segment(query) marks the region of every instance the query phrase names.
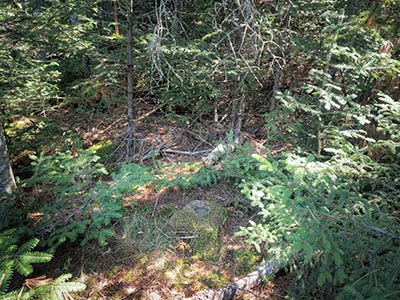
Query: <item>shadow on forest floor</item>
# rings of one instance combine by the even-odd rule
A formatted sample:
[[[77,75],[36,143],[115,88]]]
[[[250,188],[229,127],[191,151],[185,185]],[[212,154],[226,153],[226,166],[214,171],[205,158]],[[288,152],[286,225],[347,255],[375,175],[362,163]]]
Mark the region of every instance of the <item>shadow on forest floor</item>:
[[[254,211],[240,206],[244,204],[238,191],[224,185],[215,186],[188,191],[183,191],[178,189],[151,196],[139,204],[120,221],[114,225],[117,233],[104,248],[93,243],[83,248],[79,246],[61,247],[57,252],[53,263],[45,267],[60,272],[72,272],[89,286],[79,299],[183,299],[191,296],[201,290],[220,287],[253,271],[262,259],[242,238],[234,236],[241,226],[247,226],[249,218],[254,218]],[[174,232],[165,226],[169,216],[189,203],[193,199],[215,202],[227,209],[227,215],[216,239],[201,236],[201,231],[195,235],[191,232]],[[286,274],[278,274],[275,279],[246,293],[238,299],[282,299],[291,277]],[[133,226],[133,230],[138,230],[131,240],[126,235],[126,224]],[[136,222],[142,222],[140,228],[134,226]],[[149,228],[155,229],[159,234],[152,232]]]
[[[217,288],[253,271],[262,259],[243,238],[235,236],[240,227],[248,225],[248,220],[256,218],[255,212],[237,189],[222,184],[183,190],[179,188],[155,190],[153,186],[145,186],[140,192],[123,200],[138,203],[129,208],[122,219],[113,225],[116,234],[104,248],[93,242],[83,247],[76,244],[65,244],[58,249],[52,262],[43,266],[38,266],[34,274],[54,277],[64,273],[72,273],[89,286],[79,299],[178,299],[191,296],[198,291],[209,288]],[[19,151],[23,141],[18,139],[13,145],[13,153],[23,153],[11,158],[22,176],[30,176],[24,170],[29,169],[27,157],[33,153],[69,150],[73,152],[83,148],[96,150],[104,163],[112,166],[124,159],[124,140],[126,125],[124,117],[124,107],[118,107],[110,115],[90,114],[68,111],[63,115],[49,115],[42,120],[29,120],[35,124],[18,129],[27,132],[25,137],[42,143],[31,143],[32,148]],[[190,162],[201,163],[201,158],[219,141],[224,139],[228,127],[201,119],[189,125],[173,118],[166,119],[155,112],[137,121],[136,161],[145,164]],[[186,231],[171,227],[172,216],[194,200],[201,200],[223,208],[224,219],[218,228],[205,229],[195,224],[191,230]],[[247,292],[239,299],[281,299],[291,276],[283,274],[263,286]],[[263,136],[263,119],[255,120],[243,132],[243,137],[259,152],[265,151],[264,141],[257,138]],[[137,115],[144,115],[152,110],[144,105]],[[59,129],[50,136],[47,131],[49,127]],[[40,129],[37,124],[48,124]],[[269,151],[281,151],[278,147]],[[131,203],[125,203],[128,208]]]

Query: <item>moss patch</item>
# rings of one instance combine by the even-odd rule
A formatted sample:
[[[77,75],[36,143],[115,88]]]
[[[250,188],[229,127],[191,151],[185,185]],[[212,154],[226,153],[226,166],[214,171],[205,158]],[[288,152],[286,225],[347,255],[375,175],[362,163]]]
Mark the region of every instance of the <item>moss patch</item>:
[[[94,151],[104,160],[111,155],[115,148],[114,144],[109,140],[104,140],[106,141],[101,141],[89,147],[89,150]]]
[[[200,231],[215,230],[219,232],[227,217],[228,213],[226,208],[214,202],[210,201],[202,201],[195,200],[190,203],[183,208],[175,212],[169,220],[169,224],[172,228],[178,232],[186,232],[195,235]],[[196,213],[202,208],[209,211],[207,213]],[[199,203],[201,202],[201,206]]]
[[[221,248],[221,242],[218,237],[220,229],[221,229],[228,215],[226,208],[212,201],[202,201],[196,200],[191,202],[183,208],[175,212],[169,220],[169,225],[177,234],[182,240],[189,240],[188,244],[190,248],[185,251],[200,259],[208,261],[217,261],[220,257],[219,252]]]

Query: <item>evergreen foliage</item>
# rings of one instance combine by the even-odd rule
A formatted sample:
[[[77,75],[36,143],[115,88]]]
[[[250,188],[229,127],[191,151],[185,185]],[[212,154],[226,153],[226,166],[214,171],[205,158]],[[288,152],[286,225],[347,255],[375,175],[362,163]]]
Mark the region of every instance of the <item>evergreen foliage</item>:
[[[39,252],[32,252],[31,250],[36,247],[39,241],[38,239],[33,239],[28,241],[19,247],[15,244],[19,241],[15,237],[15,230],[8,230],[0,233],[0,243],[1,264],[0,268],[1,272],[0,285],[0,293],[4,293],[8,287],[9,281],[15,269],[22,275],[26,276],[30,275],[33,271],[32,263],[42,263],[50,261],[52,257],[50,254]]]
[[[133,41],[133,66],[127,66],[125,45],[127,1],[119,0],[116,15],[119,19],[121,34],[114,34],[113,1],[42,0],[20,1],[5,2],[0,9],[0,123],[4,124],[11,154],[30,154],[32,175],[20,181],[20,190],[14,195],[0,198],[0,271],[0,299],[62,299],[65,293],[79,291],[85,287],[80,283],[68,282],[69,274],[49,281],[38,279],[38,285],[6,293],[12,274],[17,272],[26,277],[33,273],[32,263],[49,262],[51,254],[32,251],[39,242],[50,247],[51,253],[64,242],[78,241],[83,245],[94,239],[104,246],[114,233],[113,224],[127,212],[123,201],[152,184],[156,189],[176,187],[186,189],[226,182],[237,186],[259,213],[241,233],[262,254],[281,263],[296,275],[291,292],[296,299],[398,299],[400,287],[399,267],[400,113],[400,1],[313,0],[161,1],[135,1]],[[78,134],[56,128],[47,114],[63,109],[91,114],[108,113],[123,101],[126,93],[125,72],[132,67],[135,71],[134,94],[141,101],[153,105],[168,118],[189,124],[193,120],[209,120],[232,127],[227,143],[237,142],[242,121],[251,121],[253,116],[264,115],[268,146],[283,144],[292,148],[291,153],[274,157],[254,155],[252,148],[245,144],[224,154],[218,168],[197,166],[188,172],[147,167],[133,163],[123,163],[110,174],[95,151],[85,150]],[[26,117],[31,125],[19,128],[12,123]],[[141,229],[140,218],[134,218],[135,228]],[[54,138],[61,139],[64,146],[55,146]],[[63,140],[68,138],[73,139],[73,147]],[[158,232],[149,228],[149,238]]]
[[[382,186],[377,190],[365,190],[365,182],[370,180],[371,173],[365,171],[372,167],[367,160],[357,165],[351,165],[355,160],[349,159],[347,164],[335,157],[325,162],[318,162],[313,156],[305,157],[294,155],[288,155],[279,159],[254,156],[259,163],[259,172],[254,176],[250,176],[240,184],[242,191],[259,211],[262,222],[258,224],[254,222],[247,228],[242,228],[241,234],[249,235],[249,242],[255,246],[257,250],[267,253],[268,257],[278,261],[298,274],[297,283],[293,290],[299,297],[304,298],[373,299],[393,298],[399,288],[400,283],[397,277],[398,264],[394,263],[398,254],[400,228],[394,217],[397,209],[393,203],[398,195],[393,195],[388,188]],[[375,166],[376,182],[394,182],[399,170],[396,165],[380,167]],[[384,194],[392,199],[383,203],[380,198]],[[386,169],[385,173],[378,172],[382,168]]]
[[[17,245],[19,241],[16,237],[15,229],[0,232],[0,255],[1,260],[0,269],[1,274],[0,281],[0,299],[4,300],[13,299],[49,299],[53,300],[64,299],[64,296],[70,292],[77,292],[85,289],[87,285],[77,282],[65,282],[71,278],[71,274],[64,274],[53,280],[52,279],[38,278],[30,279],[32,287],[26,283],[27,288],[23,287],[20,291],[7,292],[10,280],[15,270],[22,275],[26,277],[30,275],[33,271],[32,263],[44,263],[48,262],[52,259],[52,255],[44,252],[40,252],[32,251],[40,241],[35,238],[28,241],[19,246]]]

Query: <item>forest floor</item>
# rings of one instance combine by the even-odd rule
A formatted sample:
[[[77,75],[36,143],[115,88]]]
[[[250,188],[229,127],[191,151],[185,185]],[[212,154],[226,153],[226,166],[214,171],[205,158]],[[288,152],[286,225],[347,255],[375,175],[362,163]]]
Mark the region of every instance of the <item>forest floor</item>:
[[[145,200],[140,200],[139,208],[149,219],[151,214],[146,213],[155,209],[155,215],[161,214],[168,208],[178,209],[183,207],[193,199],[216,201],[227,207],[228,215],[218,235],[218,240],[197,240],[197,236],[185,236],[167,240],[167,244],[160,241],[161,237],[153,232],[145,230],[145,226],[151,226],[155,223],[147,223],[145,219],[140,219],[143,223],[137,236],[129,239],[119,225],[130,225],[132,220],[128,212],[122,222],[114,225],[119,228],[115,237],[111,239],[107,247],[100,247],[94,243],[87,247],[72,246],[68,248],[63,247],[55,256],[65,271],[72,272],[89,286],[80,299],[183,299],[193,296],[196,292],[207,289],[214,289],[224,286],[237,279],[253,271],[263,258],[246,244],[244,238],[234,236],[241,226],[246,226],[250,217],[250,212],[244,213],[239,204],[234,204],[231,199],[237,199],[237,190],[221,185],[216,186],[187,191],[175,190],[167,192],[158,197],[149,197]],[[276,277],[267,283],[245,292],[239,299],[283,299],[290,280],[290,275],[279,273]],[[133,230],[138,230],[135,221],[133,221]],[[160,223],[160,229],[165,230]]]
[[[216,289],[250,273],[264,258],[245,242],[245,238],[236,235],[241,226],[245,227],[251,219],[257,218],[257,214],[238,190],[234,187],[220,183],[212,186],[183,189],[178,188],[157,190],[151,185],[144,187],[140,193],[124,199],[127,210],[126,216],[113,225],[117,235],[110,239],[107,246],[101,247],[95,243],[82,247],[77,244],[66,244],[59,248],[52,263],[38,269],[36,273],[45,272],[49,278],[69,271],[85,282],[89,288],[78,299],[183,299],[205,289]],[[166,118],[149,106],[142,104],[136,115],[141,116],[136,122],[136,144],[134,162],[150,165],[157,163],[173,164],[188,163],[195,169],[219,141],[225,140],[229,125],[225,126],[200,117],[196,121],[189,124],[186,119],[176,117]],[[112,113],[103,114],[67,111],[63,114],[49,114],[46,118],[51,119],[55,128],[61,128],[66,133],[74,133],[77,139],[71,138],[51,141],[49,151],[68,142],[69,149],[89,148],[96,149],[105,164],[113,165],[125,162],[124,140],[126,124],[123,107],[112,108]],[[210,235],[201,235],[201,227],[185,231],[170,224],[175,212],[180,211],[195,199],[216,205],[223,210],[224,218],[219,224],[212,224]],[[244,293],[239,299],[283,299],[291,278],[290,274],[280,273],[268,282]],[[253,118],[244,129],[242,136],[258,153],[266,152],[265,143],[264,120]],[[27,157],[21,156],[13,158],[21,173]],[[268,147],[269,152],[288,150],[281,146]],[[178,168],[173,172],[186,171]],[[40,140],[40,131],[35,139]]]

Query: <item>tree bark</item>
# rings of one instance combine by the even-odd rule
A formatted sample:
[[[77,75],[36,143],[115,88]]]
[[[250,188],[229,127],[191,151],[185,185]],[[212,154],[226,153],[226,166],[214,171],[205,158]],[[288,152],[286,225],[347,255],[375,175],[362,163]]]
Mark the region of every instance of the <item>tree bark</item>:
[[[128,111],[127,112],[128,123],[127,138],[127,146],[126,153],[127,159],[134,154],[134,137],[135,131],[134,116],[133,93],[133,69],[132,46],[133,17],[134,5],[133,0],[130,0],[130,6],[127,15],[128,22],[127,43],[127,64],[128,68],[127,77],[127,95],[128,99],[127,104]]]
[[[4,134],[1,123],[0,125],[0,194],[5,192],[8,193],[12,193],[12,192],[16,187],[16,185],[11,167],[10,160],[9,162],[8,152]]]
[[[240,144],[240,137],[243,120],[244,115],[245,111],[245,103],[247,96],[245,91],[243,91],[241,97],[239,101],[238,108],[236,113],[236,117],[234,121],[234,143],[236,144]]]
[[[178,32],[179,32],[179,23],[181,22],[180,17],[181,12],[183,8],[183,1],[181,0],[174,0],[173,3],[174,3],[173,20],[172,27],[174,35]]]
[[[269,105],[269,112],[272,112],[276,107],[277,106],[276,95],[279,89],[280,81],[281,70],[279,65],[277,65],[276,68],[277,68],[274,74],[274,82],[271,99]]]

